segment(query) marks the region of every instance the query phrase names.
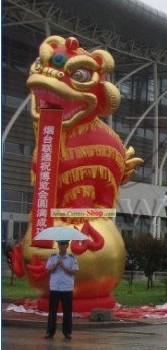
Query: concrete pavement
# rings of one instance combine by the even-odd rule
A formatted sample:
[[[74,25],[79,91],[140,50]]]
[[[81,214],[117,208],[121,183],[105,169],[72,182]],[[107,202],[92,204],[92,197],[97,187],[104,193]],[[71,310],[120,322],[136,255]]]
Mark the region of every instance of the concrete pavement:
[[[123,319],[114,319],[109,322],[91,322],[89,318],[73,318],[73,335],[72,340],[64,340],[61,330],[62,318],[58,318],[58,323],[57,332],[53,340],[45,340],[44,337],[46,329],[47,317],[40,314],[15,312],[13,311],[7,311],[8,303],[2,302],[2,349],[5,350],[57,350],[95,350],[93,349],[102,350],[167,350],[167,318]]]
[[[2,348],[5,350],[54,350],[95,350],[93,349],[102,350],[167,350],[167,323],[155,325],[156,324],[132,327],[106,328],[101,329],[74,330],[72,340],[64,340],[63,336],[60,330],[58,330],[53,340],[45,340],[44,337],[45,330],[40,328],[20,327],[4,327],[2,330]]]

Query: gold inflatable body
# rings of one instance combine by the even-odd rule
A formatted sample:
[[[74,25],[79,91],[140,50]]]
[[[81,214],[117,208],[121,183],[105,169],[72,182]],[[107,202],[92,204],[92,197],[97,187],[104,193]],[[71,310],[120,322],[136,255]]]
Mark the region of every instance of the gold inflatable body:
[[[59,162],[58,181],[56,190],[57,196],[57,208],[114,208],[117,199],[119,186],[127,181],[134,172],[134,168],[142,162],[140,158],[131,158],[135,152],[131,146],[127,150],[123,145],[119,137],[111,128],[98,118],[110,115],[119,107],[120,97],[119,92],[115,86],[106,80],[107,75],[114,67],[114,62],[112,56],[104,50],[96,50],[90,53],[79,47],[78,39],[72,38],[65,39],[57,36],[51,36],[42,43],[39,50],[39,58],[31,65],[27,86],[32,90],[32,113],[35,131],[36,141],[38,141],[38,129],[41,108],[63,108],[63,118],[59,160],[54,160]],[[76,278],[74,297],[74,311],[85,311],[90,310],[94,307],[114,307],[114,302],[110,294],[120,281],[124,272],[125,254],[124,244],[121,236],[113,221],[109,218],[66,218],[62,219],[54,218],[54,226],[72,226],[87,234],[89,239],[87,243],[81,243],[72,242],[70,246],[71,252],[77,255],[80,270]],[[58,250],[56,241],[51,247],[37,247],[32,245],[32,235],[31,224],[34,213],[32,212],[30,216],[29,228],[22,242],[23,268],[33,286],[46,296],[48,295],[48,278],[44,270],[44,265],[49,255]],[[31,175],[33,187],[36,179],[35,167],[38,151],[36,142],[33,158]]]

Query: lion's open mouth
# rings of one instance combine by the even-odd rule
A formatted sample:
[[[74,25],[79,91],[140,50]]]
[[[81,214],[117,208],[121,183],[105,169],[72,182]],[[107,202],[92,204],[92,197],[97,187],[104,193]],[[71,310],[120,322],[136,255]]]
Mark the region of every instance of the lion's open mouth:
[[[52,109],[63,109],[63,119],[64,121],[69,120],[75,115],[79,112],[85,110],[87,106],[85,102],[81,101],[71,100],[58,95],[53,92],[50,92],[49,90],[42,88],[35,88],[34,91],[36,97],[38,108],[43,109],[41,108]]]

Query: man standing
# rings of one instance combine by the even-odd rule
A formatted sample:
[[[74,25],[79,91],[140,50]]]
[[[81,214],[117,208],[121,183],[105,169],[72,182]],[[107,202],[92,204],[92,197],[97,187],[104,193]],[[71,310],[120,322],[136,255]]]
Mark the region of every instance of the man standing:
[[[59,241],[58,244],[59,250],[59,254],[54,254],[50,256],[47,262],[46,267],[50,275],[50,284],[49,307],[47,334],[45,335],[45,339],[52,339],[56,331],[56,321],[58,307],[60,300],[62,304],[63,316],[62,331],[66,339],[71,339],[72,327],[72,302],[73,296],[74,278],[76,274],[79,269],[78,265],[77,260],[72,254],[66,253],[69,245],[69,241]]]

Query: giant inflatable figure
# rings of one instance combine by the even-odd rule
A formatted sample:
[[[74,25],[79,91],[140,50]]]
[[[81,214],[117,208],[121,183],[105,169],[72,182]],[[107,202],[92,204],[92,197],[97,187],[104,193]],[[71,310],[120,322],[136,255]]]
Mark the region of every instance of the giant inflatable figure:
[[[39,56],[31,66],[27,84],[32,93],[32,115],[35,129],[36,145],[33,155],[31,177],[34,190],[36,186],[37,167],[39,148],[39,129],[41,110],[61,109],[63,114],[62,125],[60,129],[60,140],[58,155],[54,161],[57,168],[57,180],[52,189],[52,193],[56,196],[56,208],[115,208],[120,185],[127,182],[134,172],[135,167],[141,163],[141,159],[133,157],[134,151],[133,147],[125,148],[119,136],[98,117],[110,116],[120,104],[120,95],[118,90],[111,82],[107,81],[107,75],[114,69],[114,60],[108,52],[99,49],[91,52],[86,51],[80,47],[77,39],[72,37],[65,39],[58,36],[51,36],[44,40],[39,49]],[[76,281],[74,295],[74,311],[89,311],[93,308],[98,307],[113,308],[115,301],[111,293],[120,281],[124,270],[125,250],[122,237],[111,218],[97,217],[85,218],[87,217],[75,218],[53,218],[53,226],[74,227],[88,236],[87,241],[70,241],[70,251],[77,256],[80,268]],[[35,244],[32,235],[32,220],[38,213],[33,207],[29,221],[29,226],[21,245],[13,250],[13,261],[15,272],[20,277],[25,274],[33,286],[40,291],[39,308],[46,308],[48,292],[48,278],[45,268],[46,260],[50,254],[57,250],[57,243],[48,241]]]

